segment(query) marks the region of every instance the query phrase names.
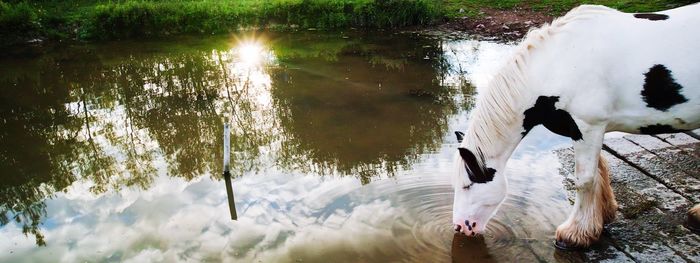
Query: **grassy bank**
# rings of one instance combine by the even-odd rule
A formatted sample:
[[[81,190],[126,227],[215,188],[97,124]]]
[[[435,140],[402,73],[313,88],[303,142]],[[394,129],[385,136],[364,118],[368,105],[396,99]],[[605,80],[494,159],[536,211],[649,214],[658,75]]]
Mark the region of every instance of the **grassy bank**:
[[[483,0],[264,0],[113,0],[109,1],[87,0],[0,0],[0,46],[21,42],[36,38],[53,39],[75,38],[80,39],[114,39],[157,36],[186,33],[216,34],[233,31],[246,27],[316,28],[322,29],[345,28],[395,28],[420,25],[428,25],[466,15],[476,15],[482,8],[507,9],[518,7],[532,8],[557,15],[577,5],[584,3],[602,4],[630,12],[643,12],[661,10],[698,1],[678,0],[608,0],[586,1],[564,0],[505,0],[501,1]]]
[[[243,27],[255,27],[259,26],[313,28],[325,29],[354,27],[359,28],[395,28],[413,25],[427,25],[444,17],[435,1],[427,0],[317,0],[196,0],[162,1],[158,0],[144,1],[125,0],[121,1],[46,1],[0,2],[0,35],[5,39],[20,39],[30,37],[62,38],[67,36],[83,39],[113,39],[188,33],[214,34],[238,30]]]
[[[547,12],[552,15],[556,16],[560,15],[577,6],[583,4],[595,4],[608,6],[626,12],[651,12],[664,10],[689,4],[699,2],[698,0],[593,0],[589,1],[573,0],[501,0],[497,1],[489,0],[443,0],[445,9],[444,14],[449,18],[453,18],[477,13],[481,8],[488,8],[504,10],[512,9],[517,7],[528,8],[539,11]]]
[[[355,27],[364,28],[394,28],[412,25],[424,25],[435,21],[439,16],[438,10],[432,2],[425,0],[402,1],[398,0],[386,1],[365,0],[361,1],[331,0],[292,1],[288,0],[260,1],[249,0],[237,1],[203,1],[150,2],[134,1],[117,4],[103,4],[97,5],[83,27],[84,38],[107,38],[180,33],[220,33],[251,26],[291,26],[305,28],[319,28],[323,29]]]

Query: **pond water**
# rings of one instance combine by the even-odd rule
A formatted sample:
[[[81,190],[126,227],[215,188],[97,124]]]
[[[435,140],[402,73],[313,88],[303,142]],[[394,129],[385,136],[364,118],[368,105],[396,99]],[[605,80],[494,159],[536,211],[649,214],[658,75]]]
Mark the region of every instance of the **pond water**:
[[[184,37],[169,40],[91,44],[72,43],[0,57],[0,237],[0,262],[142,262],[146,261],[319,262],[459,262],[560,260],[551,244],[555,227],[565,219],[570,203],[558,172],[559,162],[552,150],[569,142],[540,129],[523,142],[508,164],[509,196],[481,239],[455,235],[451,223],[452,190],[448,179],[457,144],[452,131],[466,129],[467,115],[473,103],[474,86],[483,86],[514,47],[508,44],[394,33],[249,32],[234,36]],[[224,122],[231,123],[233,188],[239,220],[231,221],[222,173],[222,134]]]

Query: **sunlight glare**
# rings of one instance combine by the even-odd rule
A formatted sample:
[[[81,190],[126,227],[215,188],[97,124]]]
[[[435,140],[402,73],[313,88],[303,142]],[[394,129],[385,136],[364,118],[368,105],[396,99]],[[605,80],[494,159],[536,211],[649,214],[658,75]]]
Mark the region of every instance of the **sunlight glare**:
[[[244,42],[239,45],[238,50],[238,55],[241,61],[242,62],[251,65],[256,65],[260,63],[264,55],[264,50],[261,44],[257,42]]]

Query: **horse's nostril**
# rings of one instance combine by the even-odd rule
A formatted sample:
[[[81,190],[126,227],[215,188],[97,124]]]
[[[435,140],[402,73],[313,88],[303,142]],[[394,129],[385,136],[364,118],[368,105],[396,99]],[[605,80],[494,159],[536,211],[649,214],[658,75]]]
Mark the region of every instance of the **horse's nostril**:
[[[461,229],[461,225],[455,225],[455,231],[459,232]]]
[[[476,222],[473,222],[472,228],[473,227],[475,227],[476,226]]]

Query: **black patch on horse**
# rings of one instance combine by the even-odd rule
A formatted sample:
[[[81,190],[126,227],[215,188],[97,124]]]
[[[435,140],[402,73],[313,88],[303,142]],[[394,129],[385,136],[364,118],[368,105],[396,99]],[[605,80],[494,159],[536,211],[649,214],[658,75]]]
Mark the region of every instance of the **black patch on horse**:
[[[555,103],[559,101],[559,96],[540,96],[533,107],[524,112],[525,117],[523,122],[523,126],[525,130],[522,134],[523,137],[527,135],[533,127],[541,124],[551,131],[562,136],[568,137],[574,140],[582,140],[582,135],[574,120],[568,112],[555,108]]]
[[[465,163],[465,169],[467,169],[468,175],[471,182],[476,183],[486,183],[492,181],[497,170],[485,166],[485,159],[483,154],[479,149],[476,155],[469,150],[465,148],[458,148],[460,155]]]
[[[682,132],[686,130],[683,130],[677,129],[669,125],[661,124],[654,124],[656,125],[651,125],[639,128],[640,133],[643,134],[653,135],[657,134],[672,133]]]
[[[669,16],[664,14],[644,13],[637,13],[639,14],[634,14],[634,16],[635,18],[651,20],[652,21],[666,20],[670,17]]]
[[[464,133],[459,131],[455,131],[455,134],[457,138],[458,143],[461,143],[463,140],[464,135],[465,135]]]
[[[672,72],[663,65],[657,64],[650,68],[650,70],[645,74],[645,82],[641,94],[648,107],[650,107],[662,111],[666,111],[673,106],[679,104],[687,102],[687,99],[679,92],[683,87],[675,81],[672,75]]]

